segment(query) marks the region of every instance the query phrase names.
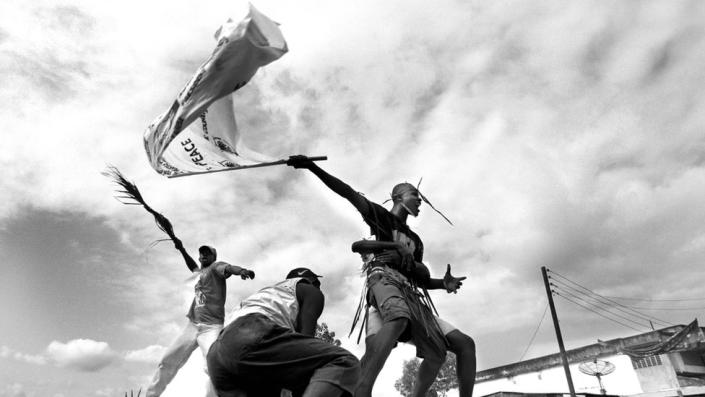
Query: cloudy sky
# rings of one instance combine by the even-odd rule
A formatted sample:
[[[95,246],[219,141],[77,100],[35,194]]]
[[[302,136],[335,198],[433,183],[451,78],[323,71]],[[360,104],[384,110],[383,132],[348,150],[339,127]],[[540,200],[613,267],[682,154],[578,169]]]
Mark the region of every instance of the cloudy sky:
[[[385,200],[395,182],[423,180],[422,190],[456,225],[451,227],[426,206],[410,223],[423,239],[432,275],[441,276],[447,263],[468,279],[459,294],[432,293],[441,316],[475,338],[480,370],[557,351],[549,316],[537,329],[547,303],[539,267],[543,266],[602,295],[641,300],[620,300],[664,324],[685,324],[704,314],[705,192],[705,3],[695,1],[545,2],[494,1],[304,1],[262,0],[253,5],[280,24],[291,51],[259,72],[233,99],[246,145],[276,158],[298,153],[329,156],[323,167],[378,203]],[[214,46],[213,33],[227,18],[242,19],[248,4],[243,1],[155,1],[5,0],[0,3],[0,127],[2,142],[0,190],[1,315],[0,340],[0,396],[117,396],[146,385],[161,351],[182,328],[192,292],[186,268],[170,244],[149,245],[163,237],[143,210],[116,202],[110,181],[100,174],[111,163],[138,184],[149,203],[169,217],[191,253],[203,242],[218,247],[220,259],[257,270],[256,281],[229,280],[228,309],[259,288],[282,278],[291,266],[307,265],[326,276],[322,287],[328,301],[322,319],[358,357],[365,349],[346,337],[362,283],[350,244],[368,233],[355,210],[305,171],[275,167],[166,180],[149,167],[142,145],[142,131],[169,104]],[[633,334],[637,331],[556,297],[567,348]],[[204,377],[196,354],[164,396],[195,395]],[[390,397],[403,360],[413,357],[413,349],[402,346],[394,351],[375,390]]]

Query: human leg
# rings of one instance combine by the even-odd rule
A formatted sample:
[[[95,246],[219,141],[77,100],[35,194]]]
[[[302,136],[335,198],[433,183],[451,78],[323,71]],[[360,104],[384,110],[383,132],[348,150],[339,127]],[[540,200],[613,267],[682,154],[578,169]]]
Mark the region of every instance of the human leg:
[[[197,324],[197,335],[196,339],[199,347],[204,357],[205,357],[209,349],[213,342],[217,339],[220,332],[223,328],[223,324]]]
[[[245,391],[235,390],[230,390],[232,391],[222,392],[218,392],[217,395],[219,397],[251,397]]]
[[[198,331],[196,340],[204,358],[205,358],[210,347],[217,338],[220,332],[223,328],[223,324],[198,324],[197,327]],[[208,397],[216,397],[216,393],[213,385],[208,377],[205,396]],[[207,364],[204,363],[204,372],[208,374]]]
[[[445,351],[439,352],[431,349],[426,352],[434,353],[436,354],[428,354],[422,361],[416,375],[415,385],[412,396],[417,397],[425,397],[436,378],[440,369],[445,361]],[[455,329],[455,327],[435,316],[434,317],[436,322],[440,330],[445,334]],[[425,341],[418,341],[414,339],[411,342],[418,346],[425,343]]]
[[[396,319],[383,323],[380,329],[374,334],[367,337],[365,351],[361,361],[361,377],[355,392],[355,397],[367,397],[371,396],[373,387],[377,377],[392,350],[395,346],[399,337],[407,327],[409,319],[401,317]]]
[[[197,327],[189,321],[181,333],[165,352],[158,365],[158,367],[153,376],[152,383],[148,386],[145,397],[159,397],[167,386],[175,376],[179,369],[183,366],[197,346]]]
[[[317,396],[342,395],[339,390],[351,395],[359,378],[359,360],[347,350],[318,339],[304,335],[276,325],[261,315],[247,315],[236,320],[224,329],[209,351],[207,359],[210,376],[219,392],[225,392],[238,388],[257,396],[264,396],[263,391],[277,390],[285,388],[293,391],[295,396]]]
[[[334,385],[328,383],[322,382],[315,382],[309,384],[305,391],[302,395],[302,397],[316,397],[320,396],[331,397],[342,397],[350,394],[344,390]]]
[[[265,338],[258,349],[252,351],[240,364],[244,371],[252,370],[265,375],[266,379],[277,378],[282,387],[292,391],[292,395],[296,397],[319,397],[352,396],[360,375],[360,362],[353,354],[342,348],[316,338],[293,332],[289,332],[269,339]]]
[[[440,330],[444,335],[447,342],[446,349],[456,354],[457,370],[460,386],[459,397],[467,397],[472,395],[474,383],[476,367],[475,360],[475,348],[474,341],[468,336],[459,331],[456,327],[439,317],[434,318]],[[445,360],[445,351],[440,356],[431,350],[428,351],[435,353],[427,355],[420,365],[417,373],[414,390],[412,395],[416,397],[426,396]],[[424,342],[413,339],[411,343]]]
[[[376,273],[368,277],[368,297],[370,306],[367,321],[365,347],[365,352],[361,360],[361,376],[355,392],[355,397],[371,397],[373,386],[389,355],[396,344],[399,338],[409,325],[411,316],[409,308],[397,283],[393,282],[388,273]]]
[[[472,397],[476,373],[476,352],[474,340],[469,336],[456,329],[445,335],[449,343],[449,350],[456,354],[457,362],[457,373],[459,384],[459,397]]]
[[[242,357],[270,329],[264,326],[261,321],[251,321],[253,317],[245,316],[235,320],[222,331],[211,345],[206,355],[207,372],[214,389],[219,397],[281,397],[280,387],[263,387],[255,382],[253,387],[249,384],[247,375],[241,377],[239,361]]]
[[[442,365],[443,365],[444,361],[437,358],[426,358],[422,360],[416,376],[416,380],[412,397],[425,397],[429,389],[435,380]]]
[[[294,396],[309,397],[352,397],[360,375],[360,364],[356,357],[346,350],[328,343],[316,339],[312,347],[318,346],[324,348],[318,353],[334,357],[333,359],[327,362],[322,366],[315,370],[302,394],[295,393]],[[292,384],[292,388],[296,387]]]

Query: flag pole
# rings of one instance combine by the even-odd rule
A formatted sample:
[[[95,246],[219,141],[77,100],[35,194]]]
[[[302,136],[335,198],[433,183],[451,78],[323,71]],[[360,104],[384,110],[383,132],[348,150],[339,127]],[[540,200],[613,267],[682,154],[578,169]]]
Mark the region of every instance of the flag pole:
[[[254,168],[264,167],[285,164],[288,162],[288,158],[272,162],[262,163],[251,165],[247,165],[229,168],[206,171],[183,173],[168,176],[168,178],[175,178],[195,175],[210,174],[214,173]],[[308,157],[309,160],[314,161],[320,161],[327,160],[327,156],[316,156],[314,157]]]

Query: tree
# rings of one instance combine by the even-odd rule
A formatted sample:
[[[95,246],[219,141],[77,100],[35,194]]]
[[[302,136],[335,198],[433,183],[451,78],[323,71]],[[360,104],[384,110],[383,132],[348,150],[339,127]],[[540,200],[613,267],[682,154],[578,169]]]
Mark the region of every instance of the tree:
[[[317,324],[316,328],[315,337],[332,344],[336,346],[341,346],[341,341],[335,338],[336,332],[330,331],[326,323],[320,323],[322,324]]]
[[[454,354],[449,352],[433,384],[427,393],[427,397],[445,397],[450,389],[458,387],[458,383],[456,365],[456,358]],[[416,380],[416,376],[421,362],[417,357],[412,359],[404,361],[402,376],[395,383],[395,387],[404,397],[408,397],[412,395]]]

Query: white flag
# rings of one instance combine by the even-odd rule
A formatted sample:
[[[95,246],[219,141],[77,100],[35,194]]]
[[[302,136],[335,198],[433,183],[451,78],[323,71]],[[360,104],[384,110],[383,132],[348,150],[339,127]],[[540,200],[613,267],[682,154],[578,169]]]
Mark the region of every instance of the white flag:
[[[287,52],[287,45],[277,24],[251,6],[248,14],[239,24],[229,20],[216,31],[217,45],[209,59],[200,66],[196,73],[181,91],[169,110],[159,116],[146,130],[144,136],[145,149],[151,166],[159,173],[169,176],[176,176],[185,174],[230,169],[275,161],[264,155],[252,151],[241,145],[234,114],[231,94],[246,84],[259,68],[279,58]]]

